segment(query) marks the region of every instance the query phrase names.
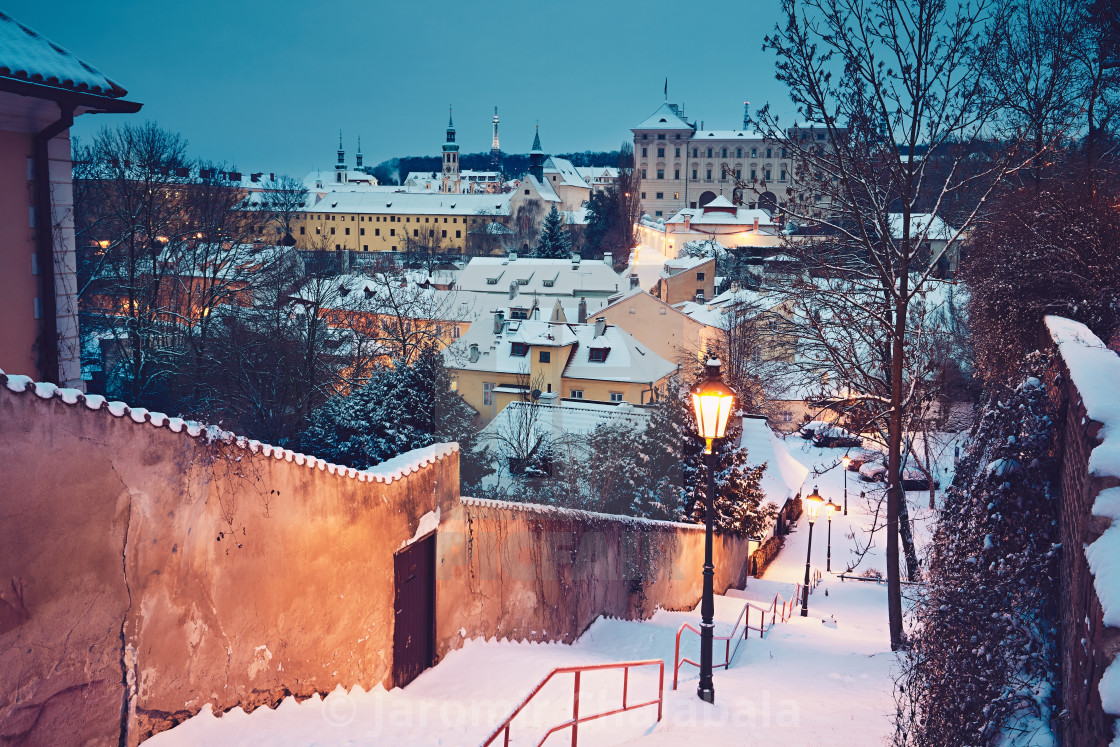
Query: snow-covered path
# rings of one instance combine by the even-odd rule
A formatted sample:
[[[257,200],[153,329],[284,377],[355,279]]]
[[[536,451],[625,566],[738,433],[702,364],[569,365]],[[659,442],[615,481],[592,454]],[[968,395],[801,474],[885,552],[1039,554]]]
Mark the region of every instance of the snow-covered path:
[[[652,707],[580,725],[580,745],[632,744],[645,746],[695,744],[875,745],[891,734],[892,675],[895,659],[888,645],[885,584],[841,580],[828,573],[810,600],[808,617],[777,624],[763,641],[754,637],[743,643],[730,670],[715,670],[715,706],[703,703],[696,698],[697,669],[685,665],[679,690],[671,690],[675,634],[683,622],[699,623],[699,612],[658,612],[647,622],[598,619],[575,645],[470,641],[403,689],[342,692],[297,704],[289,698],[275,710],[261,708],[249,715],[237,710],[218,718],[207,711],[149,741],[152,747],[199,745],[264,745],[275,747],[314,745],[476,745],[555,667],[658,658],[665,660],[665,713],[660,724]],[[788,593],[804,574],[808,526],[804,516],[763,578],[716,600],[717,635],[728,632],[746,597],[768,606],[776,590]],[[572,677],[564,674],[555,679],[515,722],[512,744],[535,744],[549,727],[570,718]],[[836,516],[832,528],[833,571],[842,570],[852,556],[851,529],[870,525],[871,513],[858,495],[872,487],[849,474],[849,517]],[[822,474],[809,477],[826,497],[842,500],[843,472],[831,468],[844,450],[819,449],[792,437],[788,442],[795,457]],[[617,708],[621,699],[622,672],[583,674],[581,713]],[[656,667],[630,673],[631,702],[656,696]],[[824,570],[828,522],[821,520],[813,532],[813,565]],[[931,512],[918,508],[929,496],[911,492],[912,511],[920,536]],[[883,569],[882,548],[874,545],[856,570]],[[685,633],[682,655],[698,660],[698,637]],[[567,733],[554,735],[549,744],[567,743]]]

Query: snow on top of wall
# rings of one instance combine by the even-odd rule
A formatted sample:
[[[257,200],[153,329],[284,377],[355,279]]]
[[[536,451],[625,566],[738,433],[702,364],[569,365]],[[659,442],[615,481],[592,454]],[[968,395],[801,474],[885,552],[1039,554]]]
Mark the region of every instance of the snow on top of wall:
[[[531,513],[539,517],[569,518],[587,520],[604,520],[626,524],[665,528],[689,529],[704,531],[704,526],[700,524],[668,521],[604,513],[539,504],[477,498],[462,496],[459,501],[464,505],[485,508],[490,508]]]
[[[454,442],[436,444],[407,452],[366,470],[330,463],[322,459],[244,437],[217,427],[128,406],[125,402],[111,401],[100,395],[83,393],[75,389],[60,388],[51,383],[34,382],[29,376],[6,374],[0,369],[0,383],[14,393],[33,393],[41,399],[57,398],[67,405],[84,404],[89,410],[105,410],[117,418],[127,418],[137,424],[147,423],[158,428],[166,427],[176,434],[186,430],[188,436],[195,438],[205,437],[207,443],[221,441],[266,457],[270,457],[364,482],[393,483],[459,450],[459,444]]]
[[[1088,467],[1091,478],[1112,478],[1120,480],[1120,402],[1116,382],[1120,381],[1120,358],[1083,324],[1056,316],[1046,316],[1045,322],[1080,396],[1088,419],[1102,424],[1097,436],[1102,442],[1091,451]],[[1109,487],[1097,493],[1092,510],[1093,515],[1111,520],[1111,526],[1085,548],[1085,555],[1094,578],[1094,586],[1103,611],[1103,622],[1109,627],[1120,627],[1120,582],[1117,574],[1120,566],[1120,487]],[[1120,656],[1110,663],[1099,682],[1099,689],[1103,709],[1109,714],[1120,715]]]

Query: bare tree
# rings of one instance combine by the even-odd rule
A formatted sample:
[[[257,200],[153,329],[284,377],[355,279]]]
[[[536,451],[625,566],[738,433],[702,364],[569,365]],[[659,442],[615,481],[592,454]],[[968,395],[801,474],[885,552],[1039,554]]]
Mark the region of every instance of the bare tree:
[[[264,190],[260,194],[259,209],[263,211],[276,232],[276,243],[290,246],[296,244],[292,229],[292,223],[302,215],[308,200],[308,190],[301,180],[285,175],[281,175],[269,180],[264,186]]]
[[[1001,104],[983,85],[983,69],[993,48],[987,1],[949,6],[944,0],[783,0],[783,22],[763,45],[775,53],[778,80],[785,83],[805,127],[784,127],[766,106],[755,119],[761,131],[787,151],[795,164],[798,191],[789,190],[785,211],[796,223],[816,225],[827,238],[817,241],[789,240],[786,250],[802,259],[814,281],[803,284],[805,312],[796,333],[817,341],[821,364],[865,402],[878,408],[888,453],[887,512],[888,613],[892,649],[904,646],[899,565],[900,516],[905,504],[901,486],[902,448],[908,413],[919,406],[922,373],[908,368],[916,340],[911,310],[942,256],[955,246],[980,212],[987,192],[980,194],[946,243],[931,255],[929,237],[931,221],[913,219],[920,199],[927,194],[927,211],[936,217],[945,198],[972,185],[977,176],[960,168],[970,149],[952,150],[936,184],[926,182],[935,175],[923,155],[951,144],[982,141]],[[1007,157],[994,160],[985,167],[986,184],[993,185],[1022,165],[1011,148]],[[864,376],[847,366],[848,361],[866,354],[876,363]]]

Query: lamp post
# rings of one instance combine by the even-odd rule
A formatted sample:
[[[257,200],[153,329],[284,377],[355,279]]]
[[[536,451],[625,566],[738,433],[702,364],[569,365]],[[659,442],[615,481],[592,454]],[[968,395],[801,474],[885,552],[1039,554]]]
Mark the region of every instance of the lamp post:
[[[810,528],[809,533],[804,583],[803,587],[801,617],[808,617],[808,602],[810,579],[811,546],[813,529],[817,515],[824,500],[819,494],[816,485],[813,492],[804,499]]]
[[[826,555],[826,571],[831,573],[831,526],[833,514],[841,508],[838,504],[833,503],[830,499],[824,506],[827,512],[828,526],[827,557]]]
[[[843,514],[848,516],[847,499],[847,475],[852,459],[847,455],[842,456],[842,462],[844,470],[844,495]]]
[[[701,699],[709,703],[714,703],[714,688],[712,674],[712,654],[714,626],[713,551],[713,505],[715,490],[714,477],[716,462],[712,447],[714,439],[723,438],[735,397],[734,392],[722,382],[720,371],[720,360],[711,359],[707,362],[705,378],[691,389],[691,397],[699,436],[705,440],[705,457],[707,472],[705,555],[703,570],[703,593],[701,607],[701,656],[698,694]]]

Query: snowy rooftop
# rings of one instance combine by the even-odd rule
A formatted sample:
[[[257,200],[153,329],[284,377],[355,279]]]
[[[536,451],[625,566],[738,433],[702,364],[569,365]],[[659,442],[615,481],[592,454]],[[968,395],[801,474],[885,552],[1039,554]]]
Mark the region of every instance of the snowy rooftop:
[[[687,216],[693,226],[702,225],[731,225],[746,228],[752,227],[757,219],[760,228],[777,228],[769,212],[761,209],[752,209],[741,206],[734,206],[722,194],[703,208],[683,208],[665,222],[671,225],[683,225]]]
[[[760,133],[754,131],[734,130],[700,130],[695,133],[693,140],[707,139],[716,140],[765,140],[764,136]]]
[[[664,102],[657,110],[633,129],[637,130],[646,129],[668,129],[693,130],[692,126],[679,115],[675,106]]]
[[[551,181],[547,179],[540,183],[533,175],[526,174],[519,186],[528,183],[539,194],[542,199],[549,202],[562,202],[552,185]]]
[[[575,167],[568,160],[556,157],[549,157],[545,163],[543,171],[547,179],[557,184],[590,189],[589,185]]]
[[[480,319],[444,353],[448,365],[459,369],[511,374],[528,374],[531,364],[531,348],[520,355],[515,354],[514,343],[531,346],[561,348],[570,347],[563,375],[570,378],[604,381],[651,383],[659,381],[676,369],[676,365],[661,358],[619,327],[606,324],[603,335],[596,335],[596,324],[556,323],[539,320],[505,320],[501,333],[494,332],[494,326],[488,319]],[[606,351],[604,360],[591,361],[592,349]],[[471,345],[478,345],[479,357],[475,362],[470,360]]]
[[[668,278],[715,261],[712,257],[681,257],[666,261],[660,276]]]
[[[566,436],[582,436],[592,433],[598,426],[616,424],[636,430],[643,430],[649,422],[649,411],[627,403],[613,404],[570,401],[553,397],[554,401],[546,401],[545,396],[539,402],[513,401],[496,416],[481,432],[481,440],[493,439],[494,435],[520,432],[527,425],[535,436],[545,436],[557,441]]]
[[[574,261],[565,259],[474,257],[461,273],[456,284],[457,289],[471,291],[504,293],[513,288],[518,295],[569,296],[575,297],[591,295],[605,296],[617,292],[623,284],[623,280],[610,265],[600,261]]]
[[[452,194],[430,193],[403,193],[399,191],[379,191],[384,188],[369,187],[363,191],[330,191],[309,209],[314,212],[333,213],[388,213],[408,215],[509,215],[509,194]]]
[[[808,468],[791,456],[782,440],[775,435],[768,425],[764,417],[743,416],[740,448],[747,450],[749,464],[756,466],[766,464],[766,468],[761,481],[761,486],[767,498],[780,506],[787,498],[792,498],[800,492],[809,472]]]
[[[576,170],[584,180],[590,184],[599,181],[610,181],[618,178],[620,170],[616,167],[584,167],[576,166]]]
[[[67,50],[0,11],[0,77],[47,86],[115,98],[123,97],[127,91],[102,73]]]

